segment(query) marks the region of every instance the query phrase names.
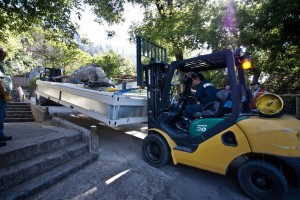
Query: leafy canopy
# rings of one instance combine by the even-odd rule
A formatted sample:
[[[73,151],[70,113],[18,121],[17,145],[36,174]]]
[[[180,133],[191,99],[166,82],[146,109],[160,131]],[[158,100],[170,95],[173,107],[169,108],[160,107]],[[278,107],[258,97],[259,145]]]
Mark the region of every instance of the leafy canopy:
[[[13,34],[17,35],[21,33],[27,32],[38,26],[42,27],[44,30],[48,30],[53,33],[49,36],[55,39],[59,38],[64,39],[71,43],[75,33],[76,33],[76,25],[72,23],[71,18],[70,18],[72,9],[78,10],[77,14],[80,18],[81,0],[37,0],[0,0],[0,40],[4,40],[8,38],[9,34]]]

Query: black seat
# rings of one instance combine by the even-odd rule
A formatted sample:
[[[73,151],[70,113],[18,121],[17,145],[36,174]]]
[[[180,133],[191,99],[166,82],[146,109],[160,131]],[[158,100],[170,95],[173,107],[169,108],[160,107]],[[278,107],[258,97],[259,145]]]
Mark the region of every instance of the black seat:
[[[215,101],[210,102],[205,105],[202,112],[196,112],[193,116],[197,118],[202,117],[210,118],[215,117],[222,117],[224,114],[223,110],[224,104],[228,99],[229,95],[229,91],[225,89],[221,89],[223,90],[219,90],[216,94],[217,100]]]

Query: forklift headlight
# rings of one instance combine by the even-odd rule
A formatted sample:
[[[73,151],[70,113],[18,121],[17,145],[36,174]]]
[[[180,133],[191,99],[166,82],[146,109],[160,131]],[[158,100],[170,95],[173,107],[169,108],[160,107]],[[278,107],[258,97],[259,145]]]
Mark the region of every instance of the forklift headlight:
[[[247,53],[243,55],[241,60],[242,68],[245,70],[253,68],[252,67],[250,58],[250,54],[248,53]]]
[[[242,68],[245,70],[253,68],[252,67],[250,59],[246,58],[243,59],[241,65],[242,63]]]

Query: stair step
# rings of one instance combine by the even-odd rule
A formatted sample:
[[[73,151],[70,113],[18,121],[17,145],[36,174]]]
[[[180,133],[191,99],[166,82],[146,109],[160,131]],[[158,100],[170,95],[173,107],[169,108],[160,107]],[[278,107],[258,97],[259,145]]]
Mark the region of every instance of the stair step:
[[[33,116],[32,112],[28,112],[29,111],[20,113],[15,113],[7,112],[6,114],[6,118],[33,118]]]
[[[22,111],[30,111],[31,109],[31,107],[23,107],[17,108],[13,107],[11,108],[7,108],[6,111],[17,111],[15,112]]]
[[[26,106],[30,105],[30,103],[24,102],[10,102],[6,105],[9,106],[20,106],[25,105]]]
[[[5,118],[5,123],[21,122],[33,122],[36,120],[33,118]]]
[[[7,190],[0,194],[0,199],[8,200],[25,199],[38,193],[48,188],[69,175],[79,170],[90,163],[96,160],[98,156],[97,154],[92,154],[88,153],[78,157],[45,173],[42,174],[28,181],[22,183],[14,187]]]
[[[79,156],[88,152],[88,146],[83,143],[75,143],[65,148],[57,150],[57,151],[41,155],[20,163],[9,166],[0,170],[0,191],[2,191],[27,180],[33,177],[48,171],[75,158],[75,157]]]
[[[7,106],[29,106],[32,104],[25,102],[11,102],[7,103]]]
[[[81,139],[81,134],[78,132],[66,132],[63,134],[60,132],[56,132],[54,129],[52,134],[43,134],[43,129],[41,128],[38,133],[34,134],[40,134],[40,136],[33,138],[29,139],[25,139],[26,135],[31,133],[27,133],[22,137],[25,137],[24,139],[15,141],[15,139],[11,140],[7,146],[0,149],[0,169],[4,168],[9,166],[34,157],[47,153],[57,150],[75,143]],[[29,127],[27,131],[30,131],[30,127]]]
[[[17,111],[19,112],[11,111],[7,111],[6,114],[29,114],[33,112],[30,110],[26,111]]]
[[[6,119],[10,119],[15,118],[22,119],[26,118],[24,119],[29,118],[33,118],[35,117],[31,114],[27,115],[8,115],[7,114]]]
[[[31,104],[27,102],[9,102],[7,105],[5,122],[7,123],[18,122],[33,122],[35,121],[31,108]]]
[[[14,114],[8,114],[7,113],[6,118],[33,118],[33,114],[32,113],[30,114],[18,114],[20,115]]]
[[[31,106],[30,105],[28,106],[7,106],[7,110],[22,110],[26,109],[31,110]]]
[[[25,115],[32,114],[32,111],[30,110],[28,111],[20,111],[16,112],[14,111],[10,111],[6,112],[6,115],[18,115],[16,116],[21,115]]]

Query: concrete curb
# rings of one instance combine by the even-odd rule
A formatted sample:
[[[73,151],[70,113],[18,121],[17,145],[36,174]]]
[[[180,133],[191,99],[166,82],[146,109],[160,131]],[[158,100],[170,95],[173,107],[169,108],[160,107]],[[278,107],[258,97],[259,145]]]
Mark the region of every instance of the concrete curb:
[[[99,156],[99,139],[97,134],[96,133],[96,127],[94,126],[91,127],[91,130],[81,127],[68,121],[62,119],[58,117],[53,117],[51,120],[51,124],[69,128],[74,129],[80,132],[82,137],[82,141],[88,145],[89,147],[89,152],[98,154]]]
[[[99,139],[97,134],[96,133],[96,127],[92,126],[90,130],[84,128],[70,122],[62,119],[58,117],[51,117],[48,110],[43,108],[38,105],[35,105],[33,102],[29,101],[25,101],[30,103],[33,115],[35,119],[35,121],[39,122],[43,122],[51,119],[51,121],[52,125],[56,125],[73,129],[77,130],[81,133],[82,137],[82,141],[89,146],[89,152],[99,154]]]
[[[49,116],[49,112],[48,112],[44,109],[37,105],[36,105],[33,103],[29,101],[28,102],[30,103],[32,112],[35,119],[35,121],[39,122],[43,122],[50,119],[52,118]]]

